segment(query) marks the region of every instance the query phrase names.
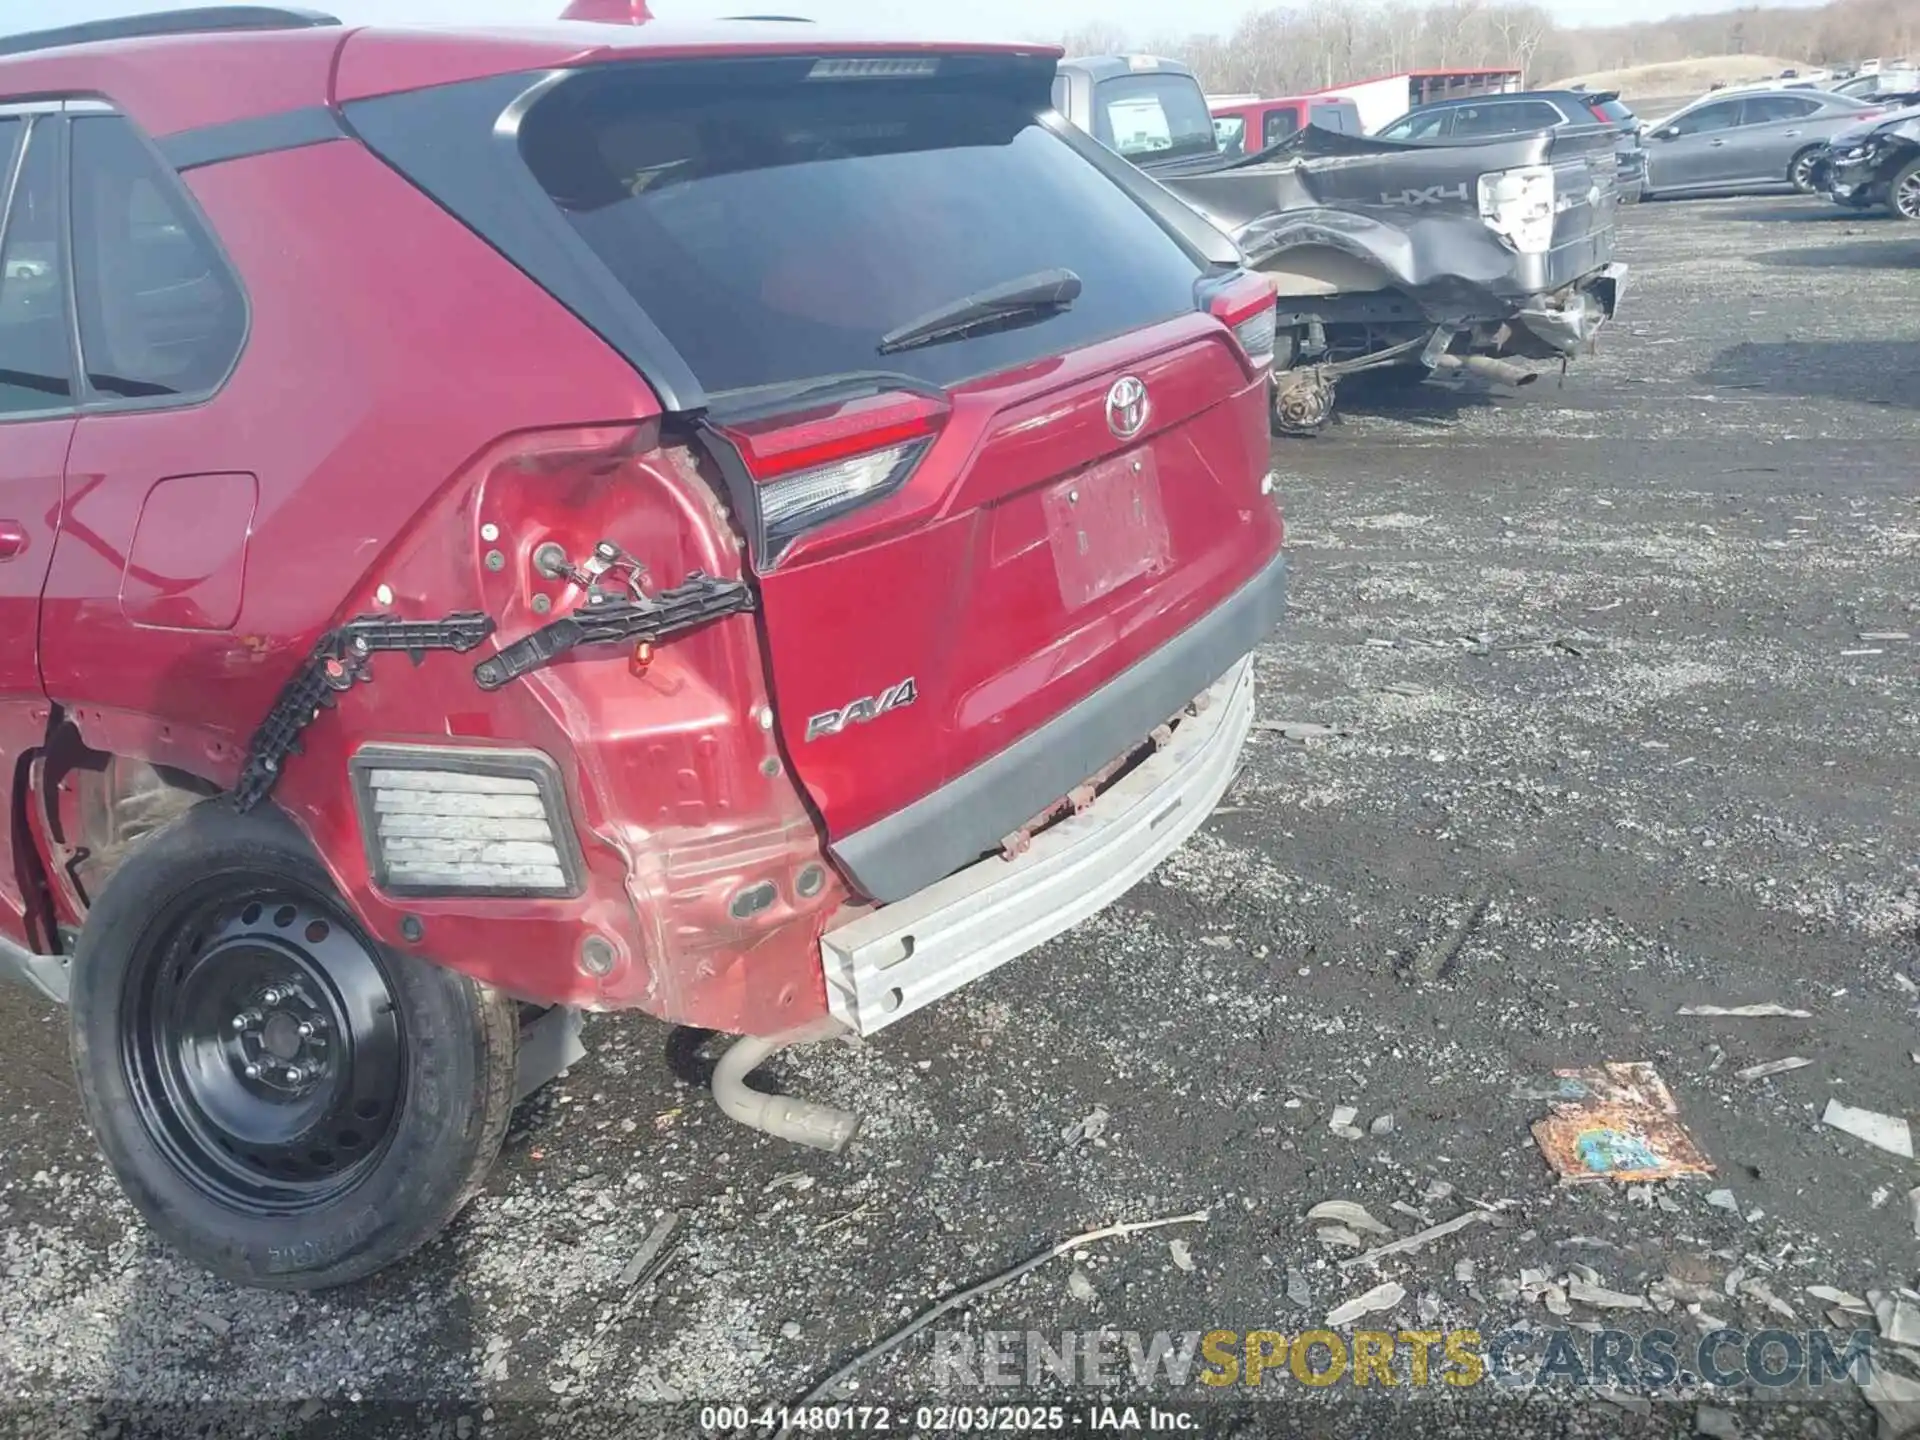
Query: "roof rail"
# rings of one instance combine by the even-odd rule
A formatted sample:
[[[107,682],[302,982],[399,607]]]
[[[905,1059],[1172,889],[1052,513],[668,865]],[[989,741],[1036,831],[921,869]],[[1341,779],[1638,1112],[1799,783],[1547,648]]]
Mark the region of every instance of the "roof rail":
[[[89,22],[51,29],[0,37],[0,57],[63,47],[132,38],[223,32],[289,29],[339,25],[337,17],[306,9],[257,5],[230,5],[177,10]]]

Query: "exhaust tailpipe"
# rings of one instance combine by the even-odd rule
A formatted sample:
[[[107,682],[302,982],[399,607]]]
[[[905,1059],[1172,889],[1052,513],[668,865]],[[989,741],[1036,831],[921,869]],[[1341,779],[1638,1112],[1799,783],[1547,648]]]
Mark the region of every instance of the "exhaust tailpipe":
[[[791,1046],[816,1042],[844,1033],[845,1027],[829,1016],[781,1035],[769,1037],[744,1037],[729,1047],[716,1064],[710,1088],[718,1105],[729,1118],[787,1141],[836,1153],[844,1149],[860,1128],[860,1116],[826,1105],[801,1099],[771,1095],[748,1086],[746,1076],[775,1053]]]
[[[1538,379],[1537,373],[1516,364],[1492,357],[1477,355],[1459,356],[1444,353],[1435,361],[1434,368],[1438,370],[1461,371],[1517,388],[1532,384]]]

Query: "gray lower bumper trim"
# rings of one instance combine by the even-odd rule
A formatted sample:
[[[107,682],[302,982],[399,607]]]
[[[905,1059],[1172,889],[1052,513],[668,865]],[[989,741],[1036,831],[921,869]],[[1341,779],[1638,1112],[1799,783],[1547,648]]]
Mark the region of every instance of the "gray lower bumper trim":
[[[1253,579],[1198,622],[1067,711],[953,781],[894,814],[833,842],[830,852],[864,895],[883,904],[900,901],[976,860],[1044,808],[1138,744],[1265,639],[1285,609],[1286,558],[1279,554]]]

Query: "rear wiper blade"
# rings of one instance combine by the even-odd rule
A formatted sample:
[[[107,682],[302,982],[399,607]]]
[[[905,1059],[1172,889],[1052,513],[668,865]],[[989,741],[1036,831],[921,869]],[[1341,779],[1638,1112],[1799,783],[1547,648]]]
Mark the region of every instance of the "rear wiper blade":
[[[884,335],[877,346],[880,354],[889,354],[956,337],[987,326],[1029,318],[1042,318],[1069,309],[1082,292],[1082,280],[1069,269],[1057,268],[1041,271],[962,297]]]

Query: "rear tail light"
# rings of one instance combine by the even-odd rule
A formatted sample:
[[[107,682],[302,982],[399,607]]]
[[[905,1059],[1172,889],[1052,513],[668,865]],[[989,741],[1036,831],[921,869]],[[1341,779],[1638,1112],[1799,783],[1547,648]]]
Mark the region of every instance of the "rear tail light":
[[[801,417],[786,416],[719,427],[738,452],[754,485],[764,538],[763,563],[771,565],[796,538],[810,530],[897,491],[912,474],[931,447],[949,412],[945,401],[903,392],[888,392]]]
[[[1228,327],[1251,364],[1258,370],[1271,369],[1276,342],[1277,318],[1275,294],[1269,282],[1262,277],[1250,274],[1241,277],[1218,290],[1209,298],[1208,309]]]
[[[392,895],[572,896],[581,890],[582,865],[557,771],[549,757],[534,751],[466,750],[431,746],[375,745],[359,749],[350,763],[371,874],[377,887]]]
[[[1522,254],[1544,254],[1551,248],[1556,214],[1556,182],[1551,166],[1533,165],[1480,175],[1478,182],[1478,209],[1486,224]]]

